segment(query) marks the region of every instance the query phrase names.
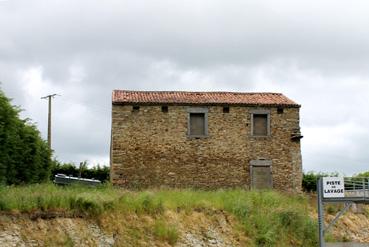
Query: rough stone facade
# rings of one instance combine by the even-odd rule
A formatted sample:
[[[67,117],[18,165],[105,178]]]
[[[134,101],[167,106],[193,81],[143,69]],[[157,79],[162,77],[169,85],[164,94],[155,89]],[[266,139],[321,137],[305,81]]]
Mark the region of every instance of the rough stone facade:
[[[162,112],[161,105],[140,105],[139,111],[133,111],[133,104],[113,104],[112,109],[111,170],[111,182],[116,185],[131,187],[188,187],[209,189],[235,187],[250,188],[251,183],[250,172],[251,168],[250,161],[257,160],[267,160],[271,162],[272,184],[274,189],[290,191],[300,191],[302,178],[302,164],[299,138],[290,138],[299,132],[299,107],[284,107],[282,113],[281,108],[275,107],[243,106],[229,106],[229,113],[224,113],[222,105],[205,105],[200,107],[208,109],[208,136],[204,138],[188,138],[188,111],[189,105],[168,105],[168,112]],[[252,113],[256,110],[266,110],[270,112],[270,135],[266,137],[256,137],[251,134],[252,122]]]

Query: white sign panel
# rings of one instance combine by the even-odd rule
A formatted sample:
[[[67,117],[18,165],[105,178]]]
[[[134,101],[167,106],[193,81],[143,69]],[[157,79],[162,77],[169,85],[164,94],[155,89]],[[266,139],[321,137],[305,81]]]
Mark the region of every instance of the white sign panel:
[[[323,177],[323,197],[326,198],[331,198],[344,197],[344,181],[343,177]]]

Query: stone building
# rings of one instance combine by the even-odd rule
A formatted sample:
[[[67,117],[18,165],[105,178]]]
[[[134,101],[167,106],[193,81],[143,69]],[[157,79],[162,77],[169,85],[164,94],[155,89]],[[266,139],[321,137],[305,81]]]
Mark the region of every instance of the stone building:
[[[296,191],[301,190],[302,166],[300,146],[299,105],[280,93],[197,92],[159,92],[115,90],[112,96],[111,170],[111,183],[127,187],[158,187],[165,186],[172,187],[215,188],[236,187],[261,189],[266,188],[275,188],[279,190]]]

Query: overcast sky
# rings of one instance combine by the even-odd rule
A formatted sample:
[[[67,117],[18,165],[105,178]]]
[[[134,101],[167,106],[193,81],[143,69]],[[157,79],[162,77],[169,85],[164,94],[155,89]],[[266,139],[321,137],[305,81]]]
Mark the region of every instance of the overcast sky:
[[[138,0],[130,1],[58,0],[0,0],[0,86],[16,105],[20,105],[24,110],[21,116],[30,118],[37,124],[45,139],[47,130],[47,102],[39,97],[52,93],[61,94],[53,101],[53,147],[58,160],[77,162],[87,160],[92,164],[108,164],[109,156],[111,109],[111,90],[116,89],[147,90],[246,91],[281,92],[302,105],[301,114],[303,167],[305,171],[338,171],[348,175],[369,169],[369,2],[365,0],[349,1],[306,1],[224,0],[148,1]]]

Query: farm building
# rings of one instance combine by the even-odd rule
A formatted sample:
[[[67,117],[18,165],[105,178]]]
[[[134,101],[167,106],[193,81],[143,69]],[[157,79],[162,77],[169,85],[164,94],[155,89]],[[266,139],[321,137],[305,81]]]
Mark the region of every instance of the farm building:
[[[273,188],[280,190],[297,191],[301,190],[302,166],[300,144],[299,105],[280,93],[199,92],[161,91],[136,91],[114,90],[112,97],[111,167],[111,183],[127,187],[188,187],[209,189],[235,187],[262,189]]]

